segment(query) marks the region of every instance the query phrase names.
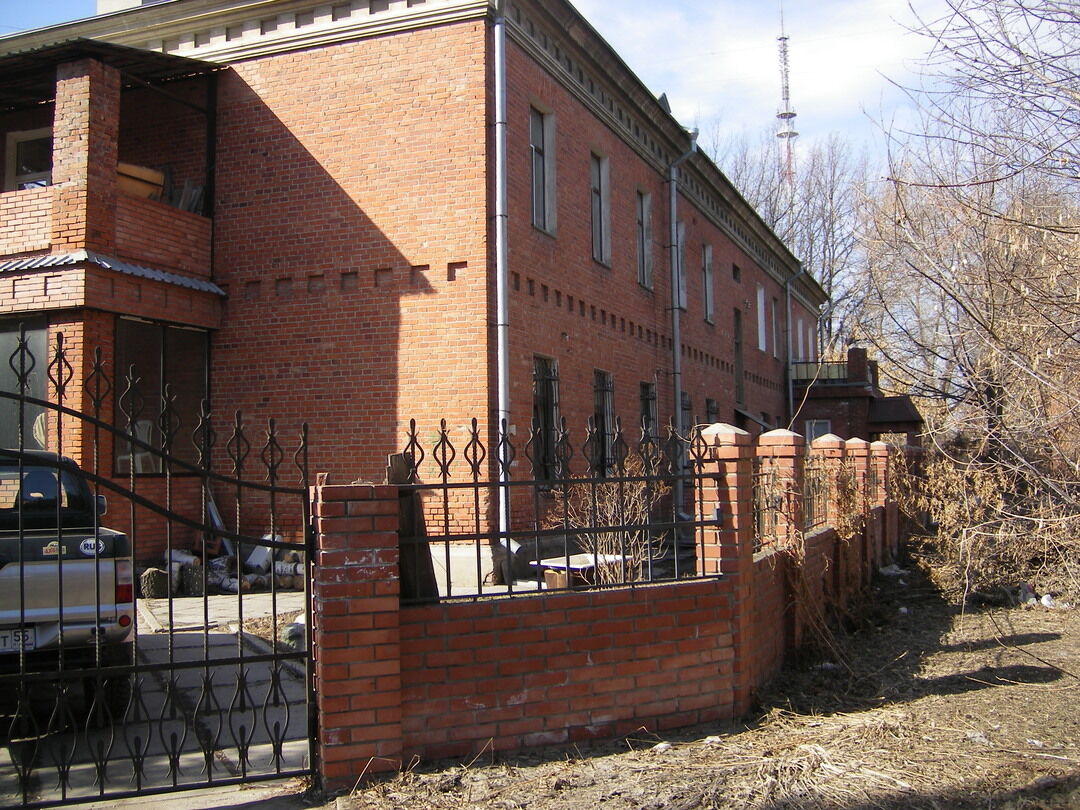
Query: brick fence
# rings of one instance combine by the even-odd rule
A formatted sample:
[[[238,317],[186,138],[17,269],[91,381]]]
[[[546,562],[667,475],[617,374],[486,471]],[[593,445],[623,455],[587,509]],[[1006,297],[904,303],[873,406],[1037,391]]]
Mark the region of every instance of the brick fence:
[[[326,789],[351,787],[361,775],[401,768],[415,758],[472,757],[486,748],[505,751],[623,736],[643,728],[653,732],[705,723],[725,724],[748,712],[752,692],[776,673],[788,652],[805,641],[814,624],[841,610],[867,585],[874,566],[895,556],[899,542],[896,504],[888,502],[888,446],[822,436],[807,449],[802,436],[778,429],[755,439],[737,428],[719,423],[704,430],[714,466],[700,506],[706,521],[696,579],[603,590],[561,591],[404,607],[399,600],[398,490],[395,486],[321,484],[311,489],[317,548],[313,585],[313,646],[319,722],[319,770]],[[861,513],[836,524],[858,529],[844,537],[831,525],[803,535],[797,506],[778,521],[779,539],[755,554],[752,479],[755,456],[765,457],[783,473],[790,493],[800,493],[803,462],[816,454],[848,467],[865,496],[856,503]]]

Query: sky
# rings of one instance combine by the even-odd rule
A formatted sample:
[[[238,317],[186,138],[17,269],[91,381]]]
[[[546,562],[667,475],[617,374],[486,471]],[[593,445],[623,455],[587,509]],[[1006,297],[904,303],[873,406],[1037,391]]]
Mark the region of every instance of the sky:
[[[654,94],[666,93],[676,116],[684,126],[700,128],[703,146],[722,142],[726,136],[774,131],[780,99],[780,76],[778,50],[781,0],[571,0]],[[880,139],[880,123],[903,125],[912,118],[911,108],[893,82],[910,86],[916,64],[927,43],[923,38],[907,32],[916,12],[931,19],[941,12],[942,0],[807,0],[785,0],[783,11],[790,55],[790,91],[800,149],[835,132],[872,148]],[[0,0],[0,34],[93,15],[94,0]]]

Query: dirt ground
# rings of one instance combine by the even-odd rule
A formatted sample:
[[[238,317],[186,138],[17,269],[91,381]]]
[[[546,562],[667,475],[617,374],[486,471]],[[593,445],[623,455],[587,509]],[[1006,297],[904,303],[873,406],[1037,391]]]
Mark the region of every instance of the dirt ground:
[[[1041,607],[983,609],[967,613],[948,601],[911,565],[906,576],[881,578],[864,608],[849,620],[849,630],[837,638],[841,655],[803,657],[758,695],[756,719],[738,728],[699,727],[660,738],[644,729],[633,737],[600,747],[495,757],[485,753],[471,762],[418,766],[389,780],[366,786],[327,805],[342,810],[390,810],[394,808],[586,808],[692,810],[696,808],[846,808],[979,808],[983,810],[1055,810],[1080,807],[1080,610]]]

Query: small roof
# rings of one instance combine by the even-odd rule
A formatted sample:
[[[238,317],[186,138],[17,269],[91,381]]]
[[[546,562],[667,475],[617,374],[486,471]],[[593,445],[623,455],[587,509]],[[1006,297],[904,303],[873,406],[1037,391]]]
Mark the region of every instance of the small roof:
[[[870,403],[869,418],[870,424],[885,424],[909,423],[922,424],[924,420],[914,404],[908,396],[874,398]]]
[[[55,69],[60,64],[90,57],[117,69],[123,74],[148,83],[155,83],[208,73],[225,67],[215,63],[84,38],[75,38],[20,52],[0,53],[0,109],[23,107],[51,100],[55,95]]]
[[[169,284],[219,296],[225,296],[224,291],[211,281],[194,278],[176,273],[133,264],[90,251],[81,250],[62,254],[42,254],[34,256],[0,261],[0,274],[19,271],[71,266],[87,263],[128,275]]]

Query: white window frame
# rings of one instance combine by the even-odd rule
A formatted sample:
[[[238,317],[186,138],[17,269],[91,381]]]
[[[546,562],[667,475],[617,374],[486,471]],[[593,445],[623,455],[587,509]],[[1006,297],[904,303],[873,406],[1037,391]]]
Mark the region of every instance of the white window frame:
[[[532,223],[536,228],[554,235],[556,226],[555,181],[555,127],[554,114],[537,103],[531,103],[528,124],[530,160],[530,205],[532,209]],[[543,143],[537,144],[534,138],[534,116],[539,116],[541,126],[540,135]],[[537,196],[542,196],[542,203],[538,211]]]
[[[812,321],[807,327],[808,360],[812,361],[816,361],[816,322]]]
[[[703,317],[706,322],[712,324],[715,319],[715,300],[712,261],[712,245],[705,243],[702,247],[702,273],[703,295]]]
[[[640,189],[636,192],[635,201],[635,209],[638,284],[649,290],[653,289],[651,201],[651,194]]]
[[[44,179],[46,185],[51,185],[52,170],[24,175],[16,175],[16,151],[19,143],[52,137],[52,127],[45,127],[36,129],[8,132],[6,136],[5,151],[6,160],[5,162],[4,191],[12,191],[17,190],[20,184]]]
[[[804,361],[808,360],[805,354],[804,331],[804,322],[801,317],[796,320],[797,351],[796,361]]]
[[[832,433],[831,420],[827,419],[807,419],[804,424],[804,438],[808,444],[821,436]]]
[[[594,260],[609,266],[611,262],[610,203],[610,160],[598,151],[590,151],[589,168],[590,215],[592,256]]]
[[[764,285],[757,284],[757,317],[758,349],[761,351],[767,351],[766,296]]]

